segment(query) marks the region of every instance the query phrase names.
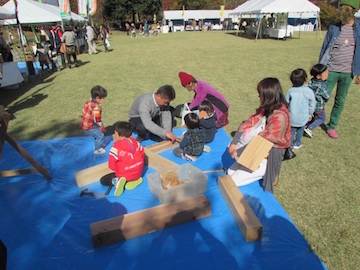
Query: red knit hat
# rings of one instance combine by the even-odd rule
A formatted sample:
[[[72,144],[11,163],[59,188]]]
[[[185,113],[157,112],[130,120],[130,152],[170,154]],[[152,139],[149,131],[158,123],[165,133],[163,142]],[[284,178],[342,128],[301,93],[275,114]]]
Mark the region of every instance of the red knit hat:
[[[194,78],[193,76],[184,72],[179,72],[179,76],[182,86],[184,87],[190,83]]]

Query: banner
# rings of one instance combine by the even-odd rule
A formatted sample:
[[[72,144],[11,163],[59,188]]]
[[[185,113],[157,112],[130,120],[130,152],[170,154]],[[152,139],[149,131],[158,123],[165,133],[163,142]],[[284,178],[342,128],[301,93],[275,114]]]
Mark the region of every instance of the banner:
[[[224,13],[225,5],[221,5],[220,16],[222,19],[224,17]]]
[[[96,13],[97,9],[97,0],[89,0],[89,15],[92,16]]]
[[[66,18],[69,13],[70,15],[70,7],[69,0],[58,0],[59,5],[60,9],[60,14],[62,18]]]
[[[78,0],[78,13],[80,16],[87,17],[87,0]]]

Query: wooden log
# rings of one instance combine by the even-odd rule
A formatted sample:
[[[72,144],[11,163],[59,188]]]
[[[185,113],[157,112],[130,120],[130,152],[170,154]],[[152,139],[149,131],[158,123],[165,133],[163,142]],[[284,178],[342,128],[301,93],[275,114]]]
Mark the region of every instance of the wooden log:
[[[247,242],[251,241],[255,241],[261,239],[262,233],[262,226],[260,222],[254,213],[243,195],[237,186],[234,182],[231,177],[232,176],[218,176],[218,186],[232,214],[242,233],[244,237]]]
[[[205,196],[201,195],[173,203],[165,204],[136,212],[92,223],[90,226],[94,248],[100,247],[129,239],[177,225],[205,217],[211,215],[211,208],[210,203]]]
[[[75,173],[75,181],[78,186],[78,187],[82,187],[100,180],[102,176],[103,176],[112,172],[113,172],[108,166],[108,162],[106,162],[84,169]]]
[[[237,160],[238,163],[253,171],[257,170],[259,167],[262,160],[268,156],[269,152],[273,145],[273,143],[265,139],[259,135],[258,135],[251,139],[251,140],[246,147]]]

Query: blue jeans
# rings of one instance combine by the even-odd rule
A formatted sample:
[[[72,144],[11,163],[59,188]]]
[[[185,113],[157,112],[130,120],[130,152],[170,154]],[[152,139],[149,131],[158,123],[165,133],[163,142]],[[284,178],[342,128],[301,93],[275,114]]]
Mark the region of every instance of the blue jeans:
[[[301,140],[303,136],[304,130],[304,126],[300,127],[291,127],[291,147],[296,146],[294,145],[299,146],[302,144]]]
[[[325,122],[326,118],[326,116],[325,109],[324,111],[318,112],[317,111],[314,115],[315,120],[310,124],[308,126],[309,129],[312,130],[320,125]]]
[[[103,132],[101,132],[98,128],[94,128],[90,130],[84,130],[86,134],[93,137],[95,141],[95,150],[97,150],[101,148],[105,148],[111,141],[112,140],[112,136],[111,135],[105,136]]]

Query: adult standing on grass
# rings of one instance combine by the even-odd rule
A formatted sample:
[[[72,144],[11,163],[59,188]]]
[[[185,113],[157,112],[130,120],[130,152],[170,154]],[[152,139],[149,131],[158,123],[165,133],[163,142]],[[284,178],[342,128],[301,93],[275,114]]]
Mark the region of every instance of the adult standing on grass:
[[[228,173],[238,186],[246,185],[263,178],[262,184],[265,190],[273,192],[273,187],[281,168],[281,163],[284,157],[285,150],[290,146],[291,138],[291,134],[290,113],[279,81],[275,78],[265,78],[258,84],[257,89],[260,101],[260,106],[256,109],[255,113],[246,120],[241,123],[235,135],[228,148],[230,155],[234,158],[240,155],[246,146],[239,148],[237,146],[241,139],[241,135],[248,129],[256,125],[265,115],[266,119],[265,129],[258,134],[262,137],[275,144],[270,151],[268,157],[262,161],[259,169],[251,173],[247,169],[236,162],[228,169]]]
[[[95,34],[93,28],[87,23],[85,24],[86,28],[86,39],[88,46],[88,54],[96,54],[97,52],[96,48],[94,46],[94,42]]]
[[[346,97],[354,76],[355,76],[355,83],[360,85],[360,21],[355,19],[354,15],[359,6],[359,0],[341,0],[339,11],[340,22],[330,26],[321,49],[320,56],[320,63],[328,66],[329,74],[327,81],[330,93],[331,93],[336,84],[336,92],[334,104],[331,113],[329,122],[326,126],[327,134],[334,139],[339,138],[336,129],[345,104]]]
[[[181,83],[181,85],[189,91],[194,91],[195,95],[189,106],[189,110],[196,110],[201,103],[205,100],[208,100],[213,106],[215,110],[217,117],[216,128],[221,128],[229,123],[228,116],[229,104],[221,93],[204,81],[198,81],[191,75],[184,72],[179,72],[179,76]]]
[[[136,98],[131,107],[129,113],[129,121],[133,126],[138,135],[137,140],[140,142],[148,138],[148,135],[154,135],[163,139],[168,139],[175,143],[176,137],[172,130],[172,116],[169,103],[176,98],[175,89],[170,85],[161,86],[156,92],[154,92],[143,94]]]
[[[78,63],[77,60],[75,43],[76,35],[71,26],[67,25],[66,27],[65,25],[65,31],[62,36],[61,41],[66,43],[66,52],[69,69],[70,68],[72,67],[71,59],[71,55],[73,57],[75,65],[75,67],[78,67]]]

